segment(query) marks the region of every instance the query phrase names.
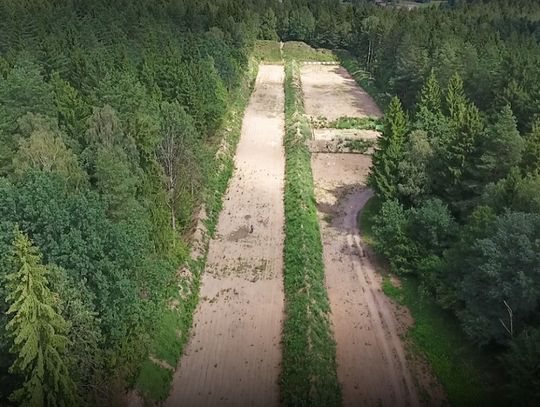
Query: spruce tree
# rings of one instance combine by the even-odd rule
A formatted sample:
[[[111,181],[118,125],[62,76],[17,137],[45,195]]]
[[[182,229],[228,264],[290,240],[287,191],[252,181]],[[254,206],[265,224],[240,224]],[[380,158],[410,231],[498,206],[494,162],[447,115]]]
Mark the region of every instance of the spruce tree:
[[[465,119],[467,108],[467,99],[464,92],[463,86],[463,82],[459,74],[455,73],[450,79],[448,84],[446,98],[446,111],[450,118],[455,124],[460,125]]]
[[[524,141],[517,128],[517,124],[511,108],[507,105],[503,109],[498,116],[496,121],[488,130],[482,144],[481,149],[483,153],[480,162],[480,169],[486,182],[491,182],[496,181],[506,176],[512,167],[520,163],[524,145]]]
[[[400,100],[395,96],[390,103],[389,110],[385,116],[383,133],[380,138],[378,148],[373,155],[373,163],[369,179],[369,183],[384,200],[392,199],[397,196],[397,188],[399,181],[399,175],[398,166],[403,158],[407,121]]]
[[[57,297],[49,290],[47,277],[50,270],[41,263],[41,256],[28,237],[17,228],[12,248],[13,271],[7,275],[7,300],[10,305],[6,315],[13,315],[6,327],[8,334],[13,341],[10,351],[17,357],[9,372],[22,376],[23,382],[22,387],[12,393],[10,399],[18,405],[35,407],[48,406],[71,406],[76,404],[75,387],[68,371],[66,350],[69,344],[66,334],[69,326],[56,309]]]
[[[447,125],[447,121],[442,112],[442,92],[434,72],[433,69],[421,90],[419,97],[419,101],[414,126],[417,129],[426,131],[430,137],[437,137],[442,138],[445,133],[445,126]]]

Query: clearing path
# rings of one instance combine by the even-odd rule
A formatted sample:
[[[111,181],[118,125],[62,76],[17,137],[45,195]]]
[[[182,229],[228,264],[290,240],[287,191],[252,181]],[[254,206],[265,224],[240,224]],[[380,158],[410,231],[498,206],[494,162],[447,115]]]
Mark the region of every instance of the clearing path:
[[[406,310],[400,310],[381,292],[382,279],[357,229],[357,215],[372,194],[365,184],[371,163],[371,156],[357,154],[312,153],[312,167],[322,235],[326,282],[331,308],[331,319],[334,331],[339,380],[342,387],[344,406],[416,406],[420,404],[416,383],[421,386],[423,396],[432,400],[429,374],[424,373],[415,363],[409,363],[400,335],[404,333],[411,320]],[[344,116],[356,117],[369,116],[380,117],[381,113],[375,102],[354,81],[342,67],[302,66],[302,82],[307,113],[312,116],[322,116],[330,120]]]
[[[344,406],[415,406],[419,404],[417,393],[407,362],[400,336],[405,330],[396,317],[396,309],[381,291],[382,280],[370,258],[358,232],[356,222],[357,214],[372,195],[372,191],[366,188],[363,184],[371,163],[370,157],[357,154],[314,154],[312,160],[317,202],[320,214],[327,289],[332,311],[331,316],[337,348],[338,375],[343,391]]]
[[[356,83],[349,73],[342,67],[338,65],[314,65],[304,64],[301,68],[301,78],[302,86],[305,98],[305,110],[307,115],[315,118],[320,117],[324,117],[330,121],[346,116],[351,117],[381,117],[383,114],[373,99],[361,88]]]
[[[284,66],[261,65],[253,93],[244,117],[242,131],[235,158],[235,171],[224,199],[224,204],[217,227],[217,235],[210,243],[206,267],[201,283],[200,302],[195,313],[192,335],[183,355],[174,378],[172,390],[166,406],[279,406],[279,379],[281,358],[281,336],[284,302],[282,270],[284,210],[283,205],[284,154],[282,143],[284,134]]]

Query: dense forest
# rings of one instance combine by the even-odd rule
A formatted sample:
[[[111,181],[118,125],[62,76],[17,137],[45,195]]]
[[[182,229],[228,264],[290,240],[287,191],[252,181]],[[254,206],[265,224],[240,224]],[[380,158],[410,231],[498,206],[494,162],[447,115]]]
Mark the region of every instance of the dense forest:
[[[132,380],[147,352],[147,346],[179,266],[186,256],[186,236],[190,233],[196,208],[205,197],[207,174],[213,171],[211,157],[218,143],[213,139],[227,109],[229,96],[243,79],[257,31],[256,2],[214,1],[47,1],[2,1],[0,5],[0,269],[0,404],[31,405],[105,405]]]
[[[457,315],[466,333],[479,344],[500,354],[509,378],[508,394],[516,404],[531,405],[539,401],[540,316],[540,5],[527,0],[463,1],[408,11],[367,1],[162,0],[112,1],[41,0],[29,1],[4,0],[0,5],[0,290],[0,405],[105,405],[131,384],[148,350],[148,343],[180,264],[185,260],[194,214],[208,193],[207,178],[214,170],[211,157],[220,141],[215,137],[227,110],[230,96],[243,80],[255,39],[302,40],[319,47],[348,50],[373,77],[378,88],[395,97],[390,104],[370,180],[383,202],[376,228],[380,249],[397,273],[418,275],[424,292]]]

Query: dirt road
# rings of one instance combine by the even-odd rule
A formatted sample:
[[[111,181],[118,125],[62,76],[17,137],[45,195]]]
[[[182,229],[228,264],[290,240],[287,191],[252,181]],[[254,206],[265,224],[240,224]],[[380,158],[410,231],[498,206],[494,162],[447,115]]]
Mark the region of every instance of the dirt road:
[[[303,65],[301,69],[301,76],[302,86],[305,98],[305,109],[307,114],[313,117],[324,117],[330,120],[334,120],[340,117],[346,116],[353,117],[380,117],[382,112],[372,98],[362,89],[357,84],[347,71],[342,67],[338,65]]]
[[[312,161],[317,201],[320,213],[327,288],[332,310],[332,320],[337,347],[338,375],[342,387],[344,406],[415,406],[419,404],[417,393],[399,335],[404,329],[396,317],[397,310],[381,291],[381,278],[368,255],[356,225],[357,214],[372,195],[372,191],[363,185],[370,163],[370,157],[356,154],[314,154]]]
[[[284,300],[282,280],[283,226],[284,219],[283,200],[284,156],[282,144],[284,128],[283,66],[261,65],[253,94],[245,114],[241,135],[235,159],[236,169],[226,194],[215,237],[210,243],[206,269],[202,277],[201,298],[194,317],[193,333],[175,374],[172,391],[166,405],[191,407],[208,406],[279,406],[278,376],[280,372],[281,350],[280,346]]]

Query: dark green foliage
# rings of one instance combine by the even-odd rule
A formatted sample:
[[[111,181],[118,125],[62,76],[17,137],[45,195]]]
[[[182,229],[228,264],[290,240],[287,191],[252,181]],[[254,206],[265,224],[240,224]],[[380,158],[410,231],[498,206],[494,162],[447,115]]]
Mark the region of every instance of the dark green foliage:
[[[49,283],[57,294],[57,311],[71,328],[65,334],[69,341],[65,358],[74,362],[67,367],[84,405],[108,405],[133,382],[146,355],[155,329],[161,329],[158,317],[174,293],[175,271],[187,255],[185,236],[190,232],[194,215],[203,200],[212,201],[212,218],[227,174],[231,173],[230,164],[220,174],[220,183],[214,181],[211,159],[223,135],[219,130],[228,111],[232,95],[244,79],[253,43],[260,30],[259,1],[249,1],[240,8],[235,2],[166,1],[110,2],[95,0],[85,3],[51,1],[21,3],[11,0],[0,3],[0,215],[0,278],[4,277],[15,223],[39,248],[45,264],[61,269]],[[9,292],[0,284],[0,405],[8,404],[7,395],[22,385],[23,377],[6,372],[15,357],[8,352],[12,341],[6,334],[5,299]],[[180,306],[178,318],[186,335],[197,295]],[[174,172],[168,172],[161,148],[174,139]],[[267,32],[276,24],[270,5],[265,3]],[[170,175],[174,177],[174,192],[169,185]]]
[[[515,406],[532,406],[540,403],[540,329],[536,328],[530,328],[523,332],[511,342],[509,351],[504,358],[505,363],[508,368],[509,385],[506,387]]]
[[[378,142],[378,147],[373,155],[373,164],[369,179],[369,184],[385,199],[392,199],[397,197],[397,186],[399,178],[398,164],[403,159],[404,153],[405,138],[407,129],[407,122],[403,111],[399,99],[393,98],[391,102],[387,113],[384,118],[383,133]]]

